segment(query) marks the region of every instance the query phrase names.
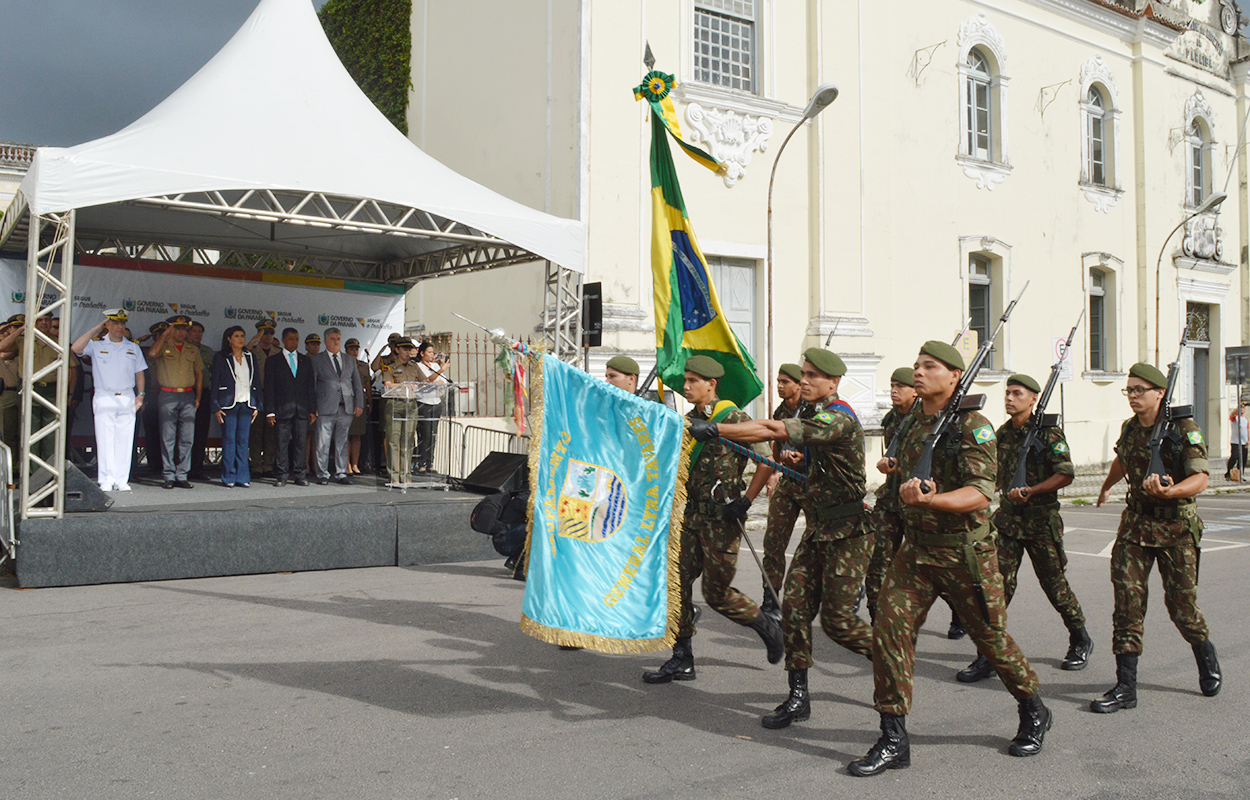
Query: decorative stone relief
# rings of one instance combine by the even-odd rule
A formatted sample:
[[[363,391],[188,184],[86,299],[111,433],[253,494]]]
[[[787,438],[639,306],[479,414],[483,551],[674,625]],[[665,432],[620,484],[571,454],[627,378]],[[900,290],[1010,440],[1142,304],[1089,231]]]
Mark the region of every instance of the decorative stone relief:
[[[1095,83],[1103,84],[1111,94],[1110,101],[1113,107],[1118,106],[1118,89],[1115,78],[1110,68],[1104,61],[1100,55],[1096,55],[1084,64],[1080,70],[1080,83],[1082,88],[1080,100],[1083,102],[1090,86]]]
[[[961,25],[957,43],[962,61],[973,46],[982,45],[990,50],[994,57],[998,71],[1005,71],[1005,43],[1002,37],[989,21],[985,13],[981,12]]]
[[[1102,213],[1109,213],[1110,209],[1116,206],[1123,192],[1105,188],[1088,185],[1081,187],[1085,198],[1095,206],[1095,210]]]
[[[1185,112],[1186,127],[1192,124],[1193,120],[1198,117],[1203,117],[1209,124],[1213,118],[1213,109],[1203,96],[1200,90],[1196,90],[1194,94],[1186,101]]]
[[[732,188],[745,174],[755,152],[765,153],[774,130],[774,120],[765,116],[754,117],[731,110],[723,110],[712,107],[707,108],[697,103],[691,103],[686,106],[685,115],[693,131],[689,143],[697,145],[703,144],[726,168],[723,180],[726,186]]]
[[[1203,214],[1191,218],[1185,225],[1185,232],[1182,241],[1182,250],[1185,255],[1192,258],[1207,260],[1220,260],[1222,256],[1221,229],[1218,224],[1218,217],[1214,214]]]
[[[965,175],[969,178],[975,180],[979,189],[993,190],[995,186],[1004,182],[1009,173],[1009,169],[989,162],[983,162],[961,157],[958,161]]]

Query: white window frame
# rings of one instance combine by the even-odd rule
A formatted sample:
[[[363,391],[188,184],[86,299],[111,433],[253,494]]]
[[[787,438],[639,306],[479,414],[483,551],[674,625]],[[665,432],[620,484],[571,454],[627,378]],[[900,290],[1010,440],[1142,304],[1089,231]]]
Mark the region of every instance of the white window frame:
[[[691,0],[687,17],[690,27],[689,40],[691,49],[689,74],[692,81],[721,91],[734,92],[760,97],[764,92],[762,52],[763,48],[762,22],[765,0],[751,0],[753,16],[746,16],[732,7],[745,0]],[[698,37],[700,29],[697,22],[700,11],[751,26],[750,47],[750,85],[744,89],[700,79],[700,58]]]
[[[1185,190],[1184,207],[1190,210],[1196,209],[1214,191],[1213,176],[1213,154],[1215,143],[1214,136],[1213,111],[1199,90],[1186,103],[1183,139],[1185,155]],[[1201,186],[1195,183],[1196,176],[1201,180]]]
[[[1084,325],[1083,378],[1095,382],[1108,382],[1123,379],[1123,355],[1122,316],[1124,285],[1124,265],[1122,260],[1110,254],[1101,252],[1091,252],[1083,255],[1081,261],[1081,281],[1087,318],[1093,297],[1098,296],[1093,277],[1095,273],[1102,276],[1104,284],[1102,292],[1104,315],[1104,329],[1103,364],[1102,369],[1093,369],[1090,364],[1091,338],[1093,333],[1089,324]]]
[[[968,177],[977,181],[978,187],[992,190],[995,185],[1004,181],[1010,171],[1008,125],[1008,86],[1010,79],[1005,73],[1006,57],[1004,40],[982,12],[962,25],[959,32],[957,62],[960,133],[956,160]],[[984,59],[989,69],[989,153],[975,148],[973,127],[975,94],[972,88],[984,82],[981,75],[968,63],[974,50]]]
[[[972,266],[975,257],[987,261],[990,268],[990,314],[989,325],[991,334],[1006,307],[1011,289],[1012,273],[1012,246],[991,236],[965,236],[959,240],[960,248],[959,266],[962,313],[957,325],[961,328],[970,315],[971,286],[976,283],[985,284],[984,280],[973,275]],[[978,376],[977,383],[994,383],[1004,379],[1011,374],[1011,332],[1012,324],[1010,319],[997,339],[988,364]]]

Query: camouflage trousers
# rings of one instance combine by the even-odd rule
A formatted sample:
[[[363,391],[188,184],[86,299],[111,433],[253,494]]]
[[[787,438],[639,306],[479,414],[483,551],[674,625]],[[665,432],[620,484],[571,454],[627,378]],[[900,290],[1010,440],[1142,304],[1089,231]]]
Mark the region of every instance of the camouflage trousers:
[[[684,518],[679,569],[681,585],[681,613],[678,637],[694,636],[692,588],[694,581],[701,576],[703,596],[709,607],[737,623],[746,625],[754,621],[759,614],[759,607],[752,599],[731,585],[735,575],[741,536],[736,523],[719,520],[709,520],[700,515],[688,515]]]
[[[1065,573],[1067,558],[1062,545],[1062,521],[1057,512],[1036,520],[1002,520],[1000,514],[994,518],[998,531],[998,561],[1003,580],[1005,603],[1009,606],[1018,586],[1018,574],[1025,552],[1028,555],[1039,584],[1053,607],[1058,611],[1069,631],[1085,627],[1085,618],[1080,604],[1070,586]]]
[[[865,580],[866,606],[870,609],[875,609],[883,580],[887,569],[902,541],[902,521],[896,509],[885,510],[886,503],[879,498],[871,513],[870,524],[875,534],[871,557]]]
[[[804,538],[796,550],[786,577],[782,614],[787,670],[809,669],[812,665],[812,622],[819,613],[822,629],[837,644],[862,655],[872,656],[872,628],[853,611],[869,560],[872,537],[862,534],[833,541]]]
[[[1191,540],[1167,547],[1149,547],[1117,539],[1111,553],[1111,576],[1114,598],[1113,627],[1113,655],[1140,655],[1143,650],[1143,629],[1147,605],[1148,581],[1153,564],[1157,562],[1164,591],[1165,605],[1172,620],[1186,642],[1196,645],[1210,637],[1208,627],[1197,603],[1197,548]]]
[[[1037,693],[1039,686],[1036,674],[1018,646],[1006,630],[1006,608],[994,544],[986,541],[975,543],[975,557],[989,612],[988,621],[974,592],[975,580],[968,570],[962,548],[919,547],[905,539],[886,574],[878,602],[876,623],[873,629],[873,648],[875,707],[878,712],[898,715],[908,715],[912,702],[916,635],[938,595],[948,596],[980,654],[986,657],[1010,693],[1018,700],[1025,700]]]
[[[785,552],[788,546],[799,514],[802,510],[800,503],[801,486],[793,480],[784,476],[778,481],[769,503],[767,525],[763,541],[762,562],[765,576],[774,589],[781,593],[786,569]]]

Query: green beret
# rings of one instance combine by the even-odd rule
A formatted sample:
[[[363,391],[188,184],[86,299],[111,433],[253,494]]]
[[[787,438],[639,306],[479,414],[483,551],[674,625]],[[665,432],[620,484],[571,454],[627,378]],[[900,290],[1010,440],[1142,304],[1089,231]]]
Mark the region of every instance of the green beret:
[[[804,359],[813,365],[817,370],[830,377],[840,377],[846,374],[847,369],[845,364],[839,356],[827,350],[813,347],[804,352]]]
[[[624,355],[617,355],[607,362],[606,367],[614,370],[622,374],[638,376],[640,372],[639,364],[633,359]]]
[[[713,358],[707,356],[697,355],[687,359],[684,369],[706,379],[721,379],[724,375],[724,367]]]
[[[944,363],[951,369],[963,371],[965,367],[965,363],[961,354],[952,346],[943,341],[929,340],[920,349],[920,353],[929,355]]]
[[[785,374],[796,382],[801,381],[802,371],[800,365],[789,363],[783,363],[779,368],[779,374]]]
[[[1167,385],[1167,378],[1158,368],[1144,362],[1140,362],[1133,365],[1130,369],[1128,374],[1132,377],[1136,377],[1146,381],[1156,387],[1162,389],[1166,389]]]
[[[1040,394],[1041,389],[1036,380],[1029,376],[1021,373],[1011,375],[1005,383],[1009,386],[1014,384],[1019,385],[1035,393]]]
[[[909,367],[900,367],[891,374],[890,382],[903,384],[914,387],[914,369]]]

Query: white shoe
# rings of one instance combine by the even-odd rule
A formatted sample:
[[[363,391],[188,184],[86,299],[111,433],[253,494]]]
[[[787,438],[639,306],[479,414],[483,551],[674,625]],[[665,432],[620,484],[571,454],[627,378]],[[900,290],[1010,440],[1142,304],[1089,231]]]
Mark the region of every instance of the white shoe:
[[[124,483],[115,485],[115,491],[125,492],[133,491],[132,490],[129,484]]]
[[[102,484],[98,484],[100,489],[105,492],[113,491],[113,487],[109,485],[101,483]]]

